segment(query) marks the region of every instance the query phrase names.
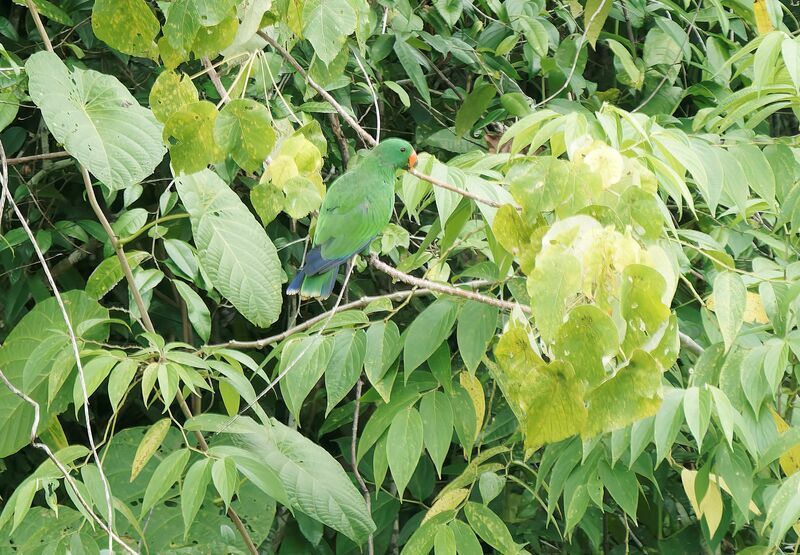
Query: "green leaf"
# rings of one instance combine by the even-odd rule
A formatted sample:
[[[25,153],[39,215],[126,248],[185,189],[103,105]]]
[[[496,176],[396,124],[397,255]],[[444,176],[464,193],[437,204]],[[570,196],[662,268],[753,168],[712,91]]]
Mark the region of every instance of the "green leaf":
[[[158,20],[144,0],[97,0],[92,9],[92,29],[98,38],[117,50],[130,55],[149,58],[157,60],[158,56],[158,50],[155,39],[161,29]]]
[[[494,98],[497,91],[493,85],[480,84],[473,89],[467,96],[459,108],[455,120],[455,130],[457,135],[464,136],[471,131],[473,126],[485,113]]]
[[[334,338],[333,352],[325,372],[325,384],[327,395],[327,401],[326,416],[349,393],[360,377],[364,362],[366,347],[366,331],[346,329],[335,333]]]
[[[460,304],[445,297],[438,299],[417,316],[410,326],[406,335],[404,345],[404,367],[407,380],[410,373],[429,358],[449,336],[453,325],[457,317]]]
[[[449,527],[441,526],[438,529],[434,538],[434,551],[435,555],[456,555],[457,551],[455,537],[453,532]]]
[[[795,524],[800,517],[800,496],[797,495],[798,488],[800,488],[800,471],[787,478],[781,485],[770,502],[765,523],[765,529],[770,523],[773,526],[769,536],[769,542],[771,547],[777,547],[790,528]]]
[[[483,551],[475,534],[470,526],[459,520],[454,520],[447,525],[452,530],[454,534],[457,550],[460,555],[482,555]]]
[[[191,452],[189,449],[180,449],[173,452],[161,461],[150,480],[145,491],[141,507],[140,518],[143,518],[152,507],[165,496],[170,489],[179,479],[189,459]]]
[[[38,375],[36,381],[23,388],[24,369],[31,355],[48,336],[58,335],[64,337],[64,350],[72,350],[61,311],[55,298],[50,298],[39,303],[18,322],[7,336],[0,349],[0,367],[8,379],[41,406],[39,432],[45,429],[51,417],[64,411],[72,398],[69,392],[62,392],[48,405],[48,391],[49,381],[46,373]],[[31,428],[34,421],[34,412],[31,406],[6,387],[0,387],[0,427],[5,431],[0,436],[0,457],[7,457],[29,443]],[[70,291],[63,294],[62,299],[74,330],[85,320],[108,320],[109,312],[82,291]],[[108,337],[108,324],[93,327],[85,333],[83,339],[102,342]]]
[[[238,480],[238,474],[236,468],[235,461],[229,457],[225,457],[214,461],[211,471],[211,476],[215,487],[227,509],[235,492]]]
[[[441,477],[442,465],[449,450],[453,434],[454,424],[453,409],[448,396],[438,390],[428,393],[423,397],[419,407],[419,413],[421,417],[423,426],[423,443],[433,462],[439,476]]]
[[[181,492],[181,511],[185,530],[183,538],[187,538],[191,526],[195,519],[205,497],[207,487],[211,478],[211,459],[205,458],[194,463],[189,469],[183,482]]]
[[[208,342],[211,332],[211,315],[205,303],[200,296],[189,285],[182,281],[174,279],[173,283],[186,305],[189,320],[197,333],[204,342]]]
[[[740,276],[734,272],[726,271],[718,274],[713,283],[714,299],[714,311],[718,320],[726,351],[730,349],[736,339],[742,325],[746,303],[746,289]]]
[[[531,307],[535,322],[544,340],[551,341],[564,319],[568,300],[580,291],[581,263],[573,256],[565,252],[558,252],[551,250],[545,254],[538,256],[534,270],[529,276],[527,282],[527,287],[531,300]]]
[[[53,53],[41,51],[34,54],[28,59],[25,66],[29,79],[29,91],[34,102],[40,109],[49,129],[58,142],[96,177],[111,189],[122,189],[139,182],[151,175],[164,156],[165,149],[158,138],[162,129],[150,111],[140,106],[123,84],[113,77],[90,70],[68,69]]]
[[[177,178],[177,189],[183,203],[190,215],[194,239],[201,265],[216,289],[227,299],[249,320],[257,326],[266,327],[276,321],[280,314],[282,301],[281,288],[281,265],[275,248],[263,228],[246,208],[236,194],[213,172],[206,170],[197,174]]]
[[[170,419],[164,418],[150,426],[142,438],[137,448],[133,458],[131,468],[130,481],[134,481],[143,468],[144,468],[160,446],[170,429],[171,425]]]
[[[167,69],[158,75],[149,93],[149,103],[154,116],[162,123],[167,122],[171,116],[186,106],[195,103],[199,100],[198,92],[190,78],[185,74],[180,74]]]
[[[698,452],[702,452],[702,443],[710,423],[711,411],[711,395],[710,390],[704,387],[690,387],[685,390],[683,405],[686,422],[697,442],[698,448]]]
[[[617,465],[612,468],[604,462],[599,465],[599,476],[604,486],[614,500],[630,517],[635,518],[637,509],[639,494],[638,481],[634,472],[626,468],[622,465]]]
[[[619,337],[617,328],[612,319],[598,307],[593,305],[584,305],[573,308],[568,314],[566,320],[558,330],[555,341],[553,351],[557,358],[570,363],[578,376],[592,386],[596,385],[606,377],[604,362],[616,354],[619,348]]]
[[[438,12],[451,28],[457,23],[461,16],[463,9],[463,2],[460,0],[436,0],[434,4]]]
[[[519,547],[514,541],[505,523],[492,511],[484,505],[472,502],[468,502],[464,508],[464,512],[471,527],[485,542],[496,549],[501,553],[506,554],[515,554],[519,552]]]
[[[481,474],[479,480],[479,489],[483,503],[487,505],[501,493],[505,486],[506,482],[506,478],[495,473],[486,471]]]
[[[390,471],[397,487],[398,493],[402,499],[405,488],[416,468],[423,450],[423,421],[418,411],[413,407],[408,407],[395,415],[389,428],[387,442],[387,454]]]
[[[470,300],[465,303],[458,316],[457,341],[460,355],[470,373],[475,372],[489,344],[496,333],[497,327],[498,308],[488,304]]]
[[[323,375],[333,354],[334,340],[331,336],[316,335],[311,336],[289,339],[281,354],[279,374],[284,376],[280,383],[281,392],[287,406],[298,421],[304,399]]]
[[[121,361],[115,366],[110,375],[108,383],[108,392],[109,400],[115,413],[119,410],[120,404],[132,381],[139,367],[139,362],[133,359],[126,359]]]
[[[782,57],[787,70],[798,94],[800,94],[800,43],[794,38],[786,37],[781,44]]]
[[[169,145],[170,159],[176,175],[200,172],[212,163],[219,162],[224,158],[224,154],[214,140],[214,130],[218,112],[215,106],[211,102],[203,100],[184,105],[170,116],[163,129],[163,141]]]
[[[101,262],[94,270],[87,280],[85,291],[93,300],[99,300],[119,283],[123,279],[124,275],[118,256],[114,254]],[[140,251],[131,251],[124,254],[131,269],[138,267],[142,262],[151,256],[146,252]]]
[[[223,151],[232,156],[235,162],[246,171],[253,172],[261,168],[264,161],[272,150],[276,139],[268,109],[262,104],[250,99],[234,99],[223,108],[216,120],[214,127],[214,137],[216,142]]]
[[[586,40],[594,48],[601,31],[610,12],[613,3],[612,0],[587,0],[585,5],[583,17]]]
[[[434,546],[435,537],[440,527],[452,520],[455,516],[455,512],[451,510],[447,510],[432,517],[420,525],[414,532],[402,548],[401,555],[427,555]]]
[[[626,426],[634,422],[655,414],[661,405],[660,390],[662,369],[650,354],[640,350],[635,350],[626,366],[619,369],[615,375],[587,395],[588,413],[585,432],[581,435],[587,437]]]
[[[305,0],[303,7],[303,34],[311,43],[317,56],[326,64],[332,62],[340,52],[347,41],[347,37],[355,31],[357,21],[356,14],[347,0]]]
[[[399,331],[396,324],[391,319],[388,323],[383,321],[373,323],[366,332],[366,349],[364,363],[365,372],[371,384],[376,388],[399,354],[402,348]],[[388,397],[384,397],[384,401],[388,402]]]
[[[102,355],[91,359],[88,363],[83,365],[83,372],[85,383],[86,395],[90,397],[94,392],[101,385],[112,369],[120,360],[119,356]],[[84,403],[84,396],[80,378],[75,380],[72,395],[76,416]]]
[[[289,505],[343,534],[358,544],[364,543],[375,528],[363,498],[337,461],[324,449],[272,418],[268,427],[257,426],[258,432],[241,437],[251,444],[253,456],[261,464],[271,469],[279,476],[287,494]]]
[[[394,46],[394,51],[397,56],[407,75],[424,101],[429,105],[431,104],[431,98],[429,89],[419,60],[417,51],[404,40],[398,37],[395,41]]]

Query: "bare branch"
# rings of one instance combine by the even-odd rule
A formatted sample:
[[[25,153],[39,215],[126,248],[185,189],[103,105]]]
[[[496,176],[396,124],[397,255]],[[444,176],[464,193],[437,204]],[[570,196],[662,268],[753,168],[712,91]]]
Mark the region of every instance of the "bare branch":
[[[65,151],[57,151],[55,152],[38,154],[7,159],[7,165],[15,165],[34,161],[56,159],[65,158],[70,156],[70,153]]]
[[[485,205],[499,208],[504,204],[484,198],[480,196],[454,186],[429,175],[423,174],[414,169],[409,169],[409,173],[422,180],[430,183],[436,186],[456,193],[460,195]]]
[[[110,538],[126,551],[134,555],[138,555],[137,552],[128,545],[108,527],[104,521],[94,512],[91,506],[83,497],[69,471],[57,458],[49,447],[45,444],[37,441],[37,434],[38,424],[40,417],[40,405],[11,383],[0,369],[0,380],[17,396],[34,408],[34,421],[31,428],[30,442],[32,446],[45,452],[47,456],[59,470],[63,474],[64,478],[70,485],[78,500],[88,515],[108,534]]]
[[[51,42],[47,34],[37,9],[32,0],[24,0],[31,14],[35,24],[45,46],[46,50],[52,53],[54,50]]]
[[[221,80],[214,66],[208,57],[202,57],[201,60],[203,65],[220,97],[223,104],[225,104],[230,101],[230,98],[228,92],[222,84]]]
[[[357,450],[356,448],[357,444],[361,397],[363,385],[363,380],[359,377],[356,386],[354,417],[352,427],[350,451],[352,468],[355,476],[363,495],[367,509],[368,514],[372,515],[370,492],[358,469],[357,456],[356,458]],[[373,534],[368,535],[368,551],[369,555],[374,555],[374,547]]]
[[[107,510],[109,516],[108,529],[113,531],[114,526],[113,521],[114,512],[110,487],[99,457],[92,430],[89,397],[77,339],[70,318],[45,257],[24,215],[16,203],[9,189],[8,182],[8,167],[6,161],[5,151],[0,140],[0,163],[2,164],[0,174],[0,187],[2,187],[2,195],[9,203],[17,217],[34,249],[41,266],[59,307],[70,341],[77,366],[83,401],[83,409],[88,440],[103,486]],[[113,539],[109,534],[109,550],[112,551]]]

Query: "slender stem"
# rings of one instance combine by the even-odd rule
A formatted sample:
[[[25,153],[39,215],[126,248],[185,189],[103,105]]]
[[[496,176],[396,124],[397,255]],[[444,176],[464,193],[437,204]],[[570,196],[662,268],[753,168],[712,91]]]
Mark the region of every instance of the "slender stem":
[[[13,393],[31,406],[34,411],[34,421],[31,428],[30,443],[33,447],[44,451],[49,458],[63,475],[65,480],[69,483],[78,500],[86,512],[109,536],[112,540],[121,546],[124,550],[133,555],[138,555],[136,551],[129,546],[107,526],[105,522],[94,512],[90,504],[85,500],[77,486],[69,471],[58,459],[47,445],[37,441],[37,434],[38,424],[40,417],[40,405],[11,383],[0,369],[0,379],[6,386]]]
[[[279,334],[256,340],[248,341],[233,340],[225,343],[210,345],[209,348],[257,349],[279,342],[296,333],[304,331],[338,312],[364,307],[375,301],[382,300],[402,301],[410,297],[434,294],[433,290],[426,288],[419,288],[402,291],[397,291],[389,294],[377,296],[367,296],[340,306],[335,310],[330,310],[290,328]],[[487,281],[478,280],[462,284],[466,286],[475,287],[491,284]]]
[[[92,187],[90,177],[87,170],[82,167],[81,169],[86,190],[89,201],[97,217],[107,234],[118,257],[130,290],[141,316],[143,325],[148,332],[156,333],[143,299],[134,279],[131,268],[125,256],[123,246],[115,234],[108,220],[100,207]],[[252,555],[258,555],[258,551],[243,523],[233,508],[229,507],[227,514],[236,527]],[[183,414],[187,419],[193,418],[193,414],[180,390],[176,394],[176,399]],[[203,453],[208,451],[208,444],[200,431],[193,432]]]
[[[485,205],[498,208],[504,204],[484,198],[480,196],[454,186],[429,175],[423,174],[412,168],[409,173],[422,180],[430,183],[438,187],[446,189]],[[519,207],[515,206],[518,211],[522,209]]]
[[[358,469],[358,465],[356,456],[357,448],[356,450],[359,422],[361,397],[363,385],[363,380],[359,377],[356,386],[354,416],[352,427],[350,451],[352,467],[355,476],[363,495],[367,509],[368,514],[372,515],[370,492]],[[368,536],[368,551],[369,555],[374,555],[374,548],[373,533]]]
[[[56,159],[69,157],[70,156],[69,152],[63,151],[57,151],[55,152],[38,154],[7,159],[7,165],[14,165],[34,161]]]
[[[30,12],[47,51],[54,52],[53,46],[45,29],[37,9],[32,0],[25,0],[27,6]]]
[[[230,101],[229,93],[224,87],[214,65],[213,65],[208,57],[203,57],[201,60],[203,65],[211,80],[215,88],[220,95],[222,103],[225,104]]]
[[[515,306],[526,313],[531,314],[531,308],[526,305],[498,299],[470,291],[466,291],[453,286],[415,277],[403,272],[381,261],[378,256],[373,254],[370,259],[370,263],[377,269],[389,275],[399,281],[434,292],[438,292],[484,303],[506,310],[512,310]],[[690,352],[700,356],[705,350],[685,333],[679,332],[680,345]]]
[[[292,54],[266,33],[262,31],[258,31],[258,35],[262,38],[283,56],[315,91],[327,102],[335,109],[348,124],[365,142],[371,146],[377,145],[377,141],[365,130],[359,124],[326,90],[319,85],[310,77],[306,71],[292,55]]]
[[[188,213],[178,213],[161,217],[147,224],[136,232],[129,236],[121,239],[119,239],[119,244],[123,246],[133,241],[153,227],[166,222],[190,217]]]

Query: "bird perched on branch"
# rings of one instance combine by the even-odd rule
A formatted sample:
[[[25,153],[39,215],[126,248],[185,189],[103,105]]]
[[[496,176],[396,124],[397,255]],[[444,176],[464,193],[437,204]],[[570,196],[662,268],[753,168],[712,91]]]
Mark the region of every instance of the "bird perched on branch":
[[[321,206],[311,249],[307,254],[304,264],[287,288],[287,294],[299,294],[304,297],[328,297],[332,291],[341,265],[351,260],[354,255],[365,249],[390,221],[394,203],[394,184],[397,170],[404,168],[413,168],[417,160],[417,154],[409,143],[400,139],[392,138],[383,141],[367,154],[357,166],[343,174],[332,183]]]

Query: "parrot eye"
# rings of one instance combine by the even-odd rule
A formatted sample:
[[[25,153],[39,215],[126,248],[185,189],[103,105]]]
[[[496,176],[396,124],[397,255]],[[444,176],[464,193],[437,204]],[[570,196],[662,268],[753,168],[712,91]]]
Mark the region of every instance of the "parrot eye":
[[[407,147],[401,147],[400,152],[401,152],[405,153],[407,149],[405,148]]]

